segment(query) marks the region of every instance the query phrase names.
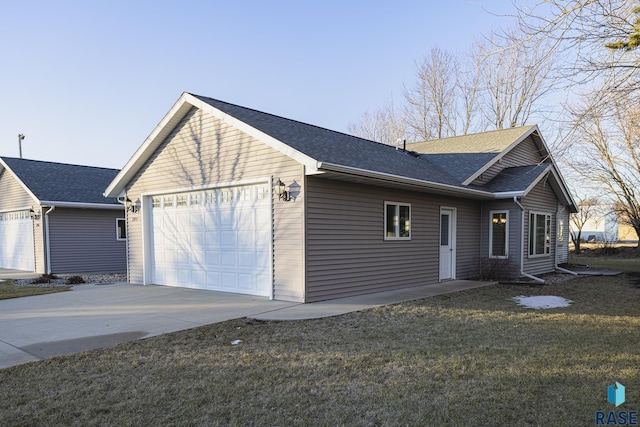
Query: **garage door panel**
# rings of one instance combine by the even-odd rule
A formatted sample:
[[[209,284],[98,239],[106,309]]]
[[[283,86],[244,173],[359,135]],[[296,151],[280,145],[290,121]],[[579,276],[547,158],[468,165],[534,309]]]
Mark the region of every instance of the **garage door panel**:
[[[206,274],[206,278],[207,288],[212,289],[220,289],[221,287],[221,283],[220,272],[217,271],[213,272],[208,271]]]
[[[257,258],[255,252],[243,251],[238,251],[238,268],[253,268],[257,266]]]
[[[224,268],[235,268],[237,265],[237,253],[234,251],[225,251],[221,253],[221,266]]]
[[[220,263],[220,255],[221,255],[219,251],[214,251],[209,250],[205,251],[205,263],[208,268],[213,268],[217,269],[219,267]]]
[[[222,283],[222,287],[223,289],[233,291],[238,289],[238,275],[234,273],[228,272],[223,272],[221,273]]]
[[[236,232],[233,230],[226,230],[222,229],[220,233],[220,247],[226,249],[230,249],[235,250],[237,245],[236,238]]]
[[[245,291],[256,291],[256,279],[255,275],[251,274],[247,274],[239,273],[238,276],[238,287]]]
[[[207,283],[206,276],[206,272],[199,270],[194,270],[191,274],[191,283],[196,287],[200,289],[205,288],[206,288]]]
[[[271,289],[270,279],[271,209],[267,186],[263,184],[255,187],[232,188],[154,197],[152,213],[152,271],[159,273],[153,276],[153,283],[264,295],[270,295]]]

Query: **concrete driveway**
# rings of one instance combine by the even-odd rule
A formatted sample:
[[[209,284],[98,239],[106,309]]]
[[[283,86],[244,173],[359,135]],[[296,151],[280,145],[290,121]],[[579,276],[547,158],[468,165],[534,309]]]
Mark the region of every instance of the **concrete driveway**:
[[[250,316],[299,305],[291,302],[273,301],[266,298],[227,293],[161,286],[142,286],[117,283],[103,285],[93,284],[77,286],[71,291],[23,298],[0,300],[0,368],[65,354],[69,354],[107,346],[115,343],[149,337],[232,319]]]
[[[333,316],[384,305],[413,300],[493,284],[489,282],[461,281],[450,281],[437,284],[377,293],[308,304],[270,300],[268,298],[228,293],[153,285],[145,286],[122,283],[108,284],[90,284],[75,286],[72,291],[22,298],[0,300],[0,369],[28,362],[105,347],[116,343],[149,337],[233,319],[247,317],[264,320],[298,320]]]

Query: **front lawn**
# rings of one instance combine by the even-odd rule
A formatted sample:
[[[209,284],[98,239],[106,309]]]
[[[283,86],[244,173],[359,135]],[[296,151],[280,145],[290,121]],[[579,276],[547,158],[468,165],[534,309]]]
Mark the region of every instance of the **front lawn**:
[[[14,285],[11,279],[0,282],[0,300],[4,299],[17,298],[29,296],[40,295],[71,290],[71,286],[42,287],[32,286],[18,286]]]
[[[0,371],[0,411],[3,425],[250,425],[263,426],[330,425],[369,426],[373,425],[546,426],[595,425],[595,411],[640,411],[640,287],[635,276],[577,278],[557,285],[534,286],[497,285],[324,319],[292,322],[262,322],[240,319],[104,349],[22,365]],[[535,311],[515,304],[514,296],[556,295],[575,301],[568,307]],[[607,387],[617,381],[626,386],[626,403],[617,408],[607,402]]]

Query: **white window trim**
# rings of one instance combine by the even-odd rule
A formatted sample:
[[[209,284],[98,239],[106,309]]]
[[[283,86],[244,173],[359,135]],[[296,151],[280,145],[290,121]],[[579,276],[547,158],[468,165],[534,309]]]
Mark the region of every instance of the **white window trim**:
[[[412,218],[412,211],[410,203],[388,201],[384,201],[384,215],[383,230],[384,240],[395,241],[403,240],[407,241],[411,240]],[[399,235],[400,227],[399,223],[395,225],[395,236],[391,237],[387,236],[387,205],[392,205],[396,206],[396,212],[399,217],[399,206],[405,206],[409,208],[409,237],[400,237]]]
[[[509,259],[509,227],[510,225],[509,210],[491,210],[489,213],[489,258],[494,259]],[[493,245],[493,224],[492,222],[494,214],[501,214],[504,213],[506,217],[505,232],[505,255],[492,255]]]
[[[553,216],[550,212],[534,211],[529,211],[529,238],[527,250],[528,256],[530,258],[538,258],[547,257],[551,256],[551,247],[553,239],[553,236],[551,236],[551,225],[550,223],[547,231],[547,218],[548,216],[551,224],[553,222]],[[545,253],[539,254],[531,253],[531,248],[535,249],[537,241],[534,239],[536,238],[534,226],[534,233],[531,233],[531,219],[532,215],[536,216],[541,215],[545,216],[545,229],[550,235],[548,247],[549,252],[546,253],[547,247],[545,242]]]
[[[562,247],[565,245],[565,241],[564,230],[566,226],[565,219],[558,216],[556,220],[556,239],[557,245],[558,247]]]
[[[127,228],[126,219],[124,218],[116,218],[116,240],[119,241],[125,241],[127,240],[125,236],[125,238],[120,237],[119,232],[118,223],[119,221],[123,221],[124,225],[125,233],[126,236],[126,226]]]

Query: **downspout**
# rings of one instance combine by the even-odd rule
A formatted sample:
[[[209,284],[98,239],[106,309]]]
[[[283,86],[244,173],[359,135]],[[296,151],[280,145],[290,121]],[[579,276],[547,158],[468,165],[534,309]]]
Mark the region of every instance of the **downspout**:
[[[45,213],[45,219],[44,217],[45,225],[45,247],[46,255],[45,253],[46,265],[46,273],[51,275],[52,271],[51,268],[50,241],[50,237],[49,220],[48,215],[56,208],[53,204]]]
[[[561,271],[561,272],[577,276],[578,274],[577,272],[573,271],[563,268],[558,265],[558,258],[557,254],[558,250],[558,246],[556,242],[556,251],[555,264],[555,268],[557,271]],[[562,211],[558,211],[556,214],[556,218],[558,218],[559,214]],[[556,241],[557,243],[557,238]]]
[[[524,243],[525,239],[525,230],[524,226],[525,222],[524,220],[525,216],[525,209],[523,205],[517,200],[517,196],[514,196],[513,199],[514,203],[520,208],[521,212],[521,230],[520,265],[520,275],[544,284],[546,282],[542,279],[524,272],[524,255],[525,247]]]
[[[124,216],[125,216],[126,239],[125,244],[126,270],[127,282],[130,282],[129,271],[129,249],[128,226],[128,212],[126,204],[127,199],[126,194],[122,197],[116,197],[117,202],[123,205],[125,208]]]

